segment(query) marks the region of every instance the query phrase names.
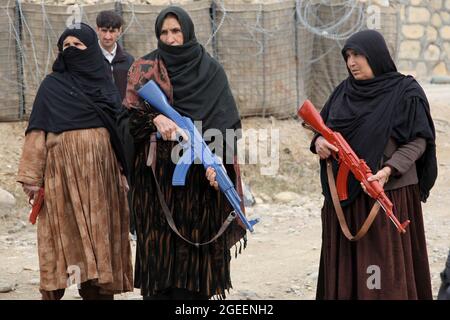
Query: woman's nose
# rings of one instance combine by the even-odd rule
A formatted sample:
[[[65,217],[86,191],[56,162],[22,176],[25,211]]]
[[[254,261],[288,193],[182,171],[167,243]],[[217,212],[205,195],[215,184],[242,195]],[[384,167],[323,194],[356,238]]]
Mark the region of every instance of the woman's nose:
[[[349,56],[347,62],[349,66],[354,66],[355,64],[355,59],[354,61],[353,57],[350,56],[350,58]]]

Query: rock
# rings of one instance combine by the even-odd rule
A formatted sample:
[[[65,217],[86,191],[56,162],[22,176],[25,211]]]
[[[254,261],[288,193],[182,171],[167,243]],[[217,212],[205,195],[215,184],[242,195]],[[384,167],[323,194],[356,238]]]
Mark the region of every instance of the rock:
[[[15,284],[4,284],[0,283],[0,293],[7,293],[13,291],[15,288]]]
[[[432,44],[430,45],[429,45],[424,54],[424,56],[425,60],[430,61],[438,61],[440,57],[441,52],[439,47],[433,44]]]
[[[399,56],[400,59],[407,59],[405,60],[412,59],[419,59],[421,50],[421,45],[420,41],[412,40],[405,40],[407,41],[402,41],[400,45]]]
[[[417,7],[410,7],[408,8],[409,14],[409,22],[414,23],[427,23],[430,21],[431,15],[430,11],[425,8]]]
[[[302,197],[298,194],[294,192],[286,191],[284,192],[282,192],[275,195],[275,200],[282,203],[296,202],[300,202],[302,199]]]
[[[445,40],[449,40],[450,38],[450,26],[445,26],[440,29],[440,33],[441,37]]]
[[[237,293],[243,297],[243,299],[248,300],[257,300],[261,299],[255,292],[248,290],[241,290]]]
[[[255,204],[260,204],[264,203],[263,199],[258,197],[255,197],[254,200],[255,200]]]
[[[292,285],[288,290],[285,291],[288,293],[294,293],[296,295],[301,295],[301,290],[300,286],[296,285]]]
[[[32,279],[28,282],[30,285],[39,286],[40,284],[40,279],[38,278],[34,278]]]
[[[423,26],[419,25],[403,25],[402,28],[402,32],[405,38],[406,37],[408,39],[419,39],[423,36],[425,32],[425,28]]]
[[[445,62],[441,62],[435,67],[434,68],[432,72],[433,75],[442,76],[446,76],[448,73],[448,71],[446,67],[446,63]]]

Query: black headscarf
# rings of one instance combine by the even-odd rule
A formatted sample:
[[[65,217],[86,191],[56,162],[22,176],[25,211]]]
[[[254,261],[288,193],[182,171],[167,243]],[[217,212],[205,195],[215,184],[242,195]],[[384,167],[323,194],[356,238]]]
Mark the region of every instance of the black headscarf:
[[[375,30],[365,30],[355,34],[348,39],[341,52],[346,61],[346,50],[351,49],[366,57],[375,77],[369,80],[356,80],[349,71],[349,77],[336,88],[325,105],[321,113],[327,125],[332,129],[341,133],[359,157],[365,160],[374,174],[379,170],[383,159],[383,153],[390,137],[401,145],[420,137],[427,139],[427,148],[423,156],[417,163],[417,168],[421,193],[421,199],[425,201],[437,175],[437,168],[435,152],[435,132],[427,99],[422,89],[413,77],[398,73],[382,35]],[[351,174],[348,185],[349,199],[340,203],[344,206],[350,204],[362,190],[357,180]],[[326,198],[331,200],[328,188],[325,163],[321,160],[321,176],[323,191]],[[337,172],[337,164],[334,160],[334,171]]]
[[[236,129],[241,127],[240,116],[229,86],[225,72],[219,63],[208,54],[202,45],[198,43],[195,35],[193,22],[186,11],[179,7],[171,6],[160,12],[155,22],[155,32],[158,39],[158,48],[154,53],[158,59],[162,59],[167,69],[173,90],[173,105],[182,114],[194,120],[202,120],[203,129],[217,128],[224,134],[226,129]],[[184,41],[183,45],[177,46],[166,45],[159,39],[164,19],[170,14],[174,15],[179,21],[183,35]]]
[[[39,129],[48,132],[59,133],[70,130],[104,127],[109,131],[111,142],[117,158],[121,163],[125,174],[127,169],[125,164],[123,148],[120,136],[117,130],[117,117],[122,108],[119,93],[108,76],[103,61],[103,57],[95,31],[85,23],[79,23],[71,26],[64,31],[58,41],[58,56],[53,65],[53,72],[44,79],[40,86],[36,96],[26,133],[34,129]],[[63,42],[69,35],[77,38],[87,47],[84,51],[72,46],[63,50]]]

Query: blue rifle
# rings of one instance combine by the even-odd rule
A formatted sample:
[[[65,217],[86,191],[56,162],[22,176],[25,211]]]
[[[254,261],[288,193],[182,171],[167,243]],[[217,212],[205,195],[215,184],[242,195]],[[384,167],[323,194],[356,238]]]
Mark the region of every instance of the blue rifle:
[[[254,232],[253,225],[260,221],[257,219],[248,221],[241,209],[241,200],[220,159],[212,153],[190,118],[182,116],[169,104],[165,95],[154,81],[150,79],[138,92],[139,96],[149,103],[155,109],[176,123],[184,131],[189,134],[189,139],[179,140],[183,150],[183,154],[176,166],[172,180],[172,186],[184,186],[186,175],[191,164],[197,159],[200,159],[205,169],[212,167],[216,173],[216,177],[220,190],[224,193],[235,212],[248,230]]]

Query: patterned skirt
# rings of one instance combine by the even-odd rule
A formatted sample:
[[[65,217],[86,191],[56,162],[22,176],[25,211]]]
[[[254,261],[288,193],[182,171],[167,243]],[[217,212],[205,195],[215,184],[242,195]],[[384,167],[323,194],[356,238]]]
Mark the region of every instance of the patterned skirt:
[[[194,293],[209,297],[225,298],[226,290],[231,289],[230,266],[231,255],[230,248],[237,243],[235,248],[245,246],[245,231],[235,220],[220,238],[208,245],[197,247],[186,242],[172,231],[161,208],[155,185],[155,176],[160,186],[164,199],[171,211],[176,225],[182,235],[193,242],[206,242],[215,235],[232,209],[223,194],[210,186],[205,176],[205,170],[201,164],[193,164],[187,174],[185,186],[172,187],[172,177],[175,167],[170,155],[174,144],[170,142],[158,142],[155,175],[147,165],[148,144],[143,144],[137,150],[135,165],[134,180],[132,184],[132,205],[135,216],[137,239],[135,274],[135,287],[141,289],[142,296],[152,296],[173,288],[186,289]],[[226,167],[232,181],[237,180],[233,165]]]

